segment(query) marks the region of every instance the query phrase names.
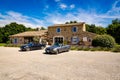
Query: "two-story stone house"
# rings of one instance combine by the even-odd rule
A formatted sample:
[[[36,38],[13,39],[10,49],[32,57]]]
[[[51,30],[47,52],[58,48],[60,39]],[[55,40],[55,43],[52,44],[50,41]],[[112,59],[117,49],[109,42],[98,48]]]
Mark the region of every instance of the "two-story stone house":
[[[80,23],[65,24],[58,24],[51,26],[48,27],[48,37],[49,43],[53,44],[57,42],[59,43],[63,43],[66,42],[70,44],[78,44],[91,45],[91,43],[92,39],[98,34],[96,34],[89,32],[86,31],[86,27],[84,22],[80,22]]]

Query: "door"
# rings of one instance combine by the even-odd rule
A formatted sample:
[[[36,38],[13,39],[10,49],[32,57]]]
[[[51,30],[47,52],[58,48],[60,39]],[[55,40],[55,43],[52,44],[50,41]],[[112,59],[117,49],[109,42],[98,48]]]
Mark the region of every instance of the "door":
[[[63,44],[63,37],[55,37],[54,39],[54,43]]]

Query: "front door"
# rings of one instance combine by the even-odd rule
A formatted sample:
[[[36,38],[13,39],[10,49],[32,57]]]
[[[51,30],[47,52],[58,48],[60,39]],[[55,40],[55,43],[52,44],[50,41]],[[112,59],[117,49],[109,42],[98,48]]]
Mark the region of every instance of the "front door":
[[[54,39],[54,43],[64,44],[63,43],[63,37],[55,37]]]

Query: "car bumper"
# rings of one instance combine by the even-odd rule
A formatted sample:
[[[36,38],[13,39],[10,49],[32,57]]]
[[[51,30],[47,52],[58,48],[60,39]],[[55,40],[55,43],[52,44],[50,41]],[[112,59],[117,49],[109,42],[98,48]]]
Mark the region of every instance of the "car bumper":
[[[46,48],[45,52],[48,53],[56,53],[56,51],[52,50],[47,50]]]
[[[26,48],[20,48],[21,51],[26,51]]]

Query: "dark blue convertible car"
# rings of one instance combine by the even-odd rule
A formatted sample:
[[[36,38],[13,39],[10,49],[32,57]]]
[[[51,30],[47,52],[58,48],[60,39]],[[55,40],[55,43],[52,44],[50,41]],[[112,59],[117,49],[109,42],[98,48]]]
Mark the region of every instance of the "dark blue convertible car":
[[[47,46],[45,44],[33,43],[28,43],[30,44],[25,44],[20,47],[21,50],[24,51],[36,50],[45,48]]]

